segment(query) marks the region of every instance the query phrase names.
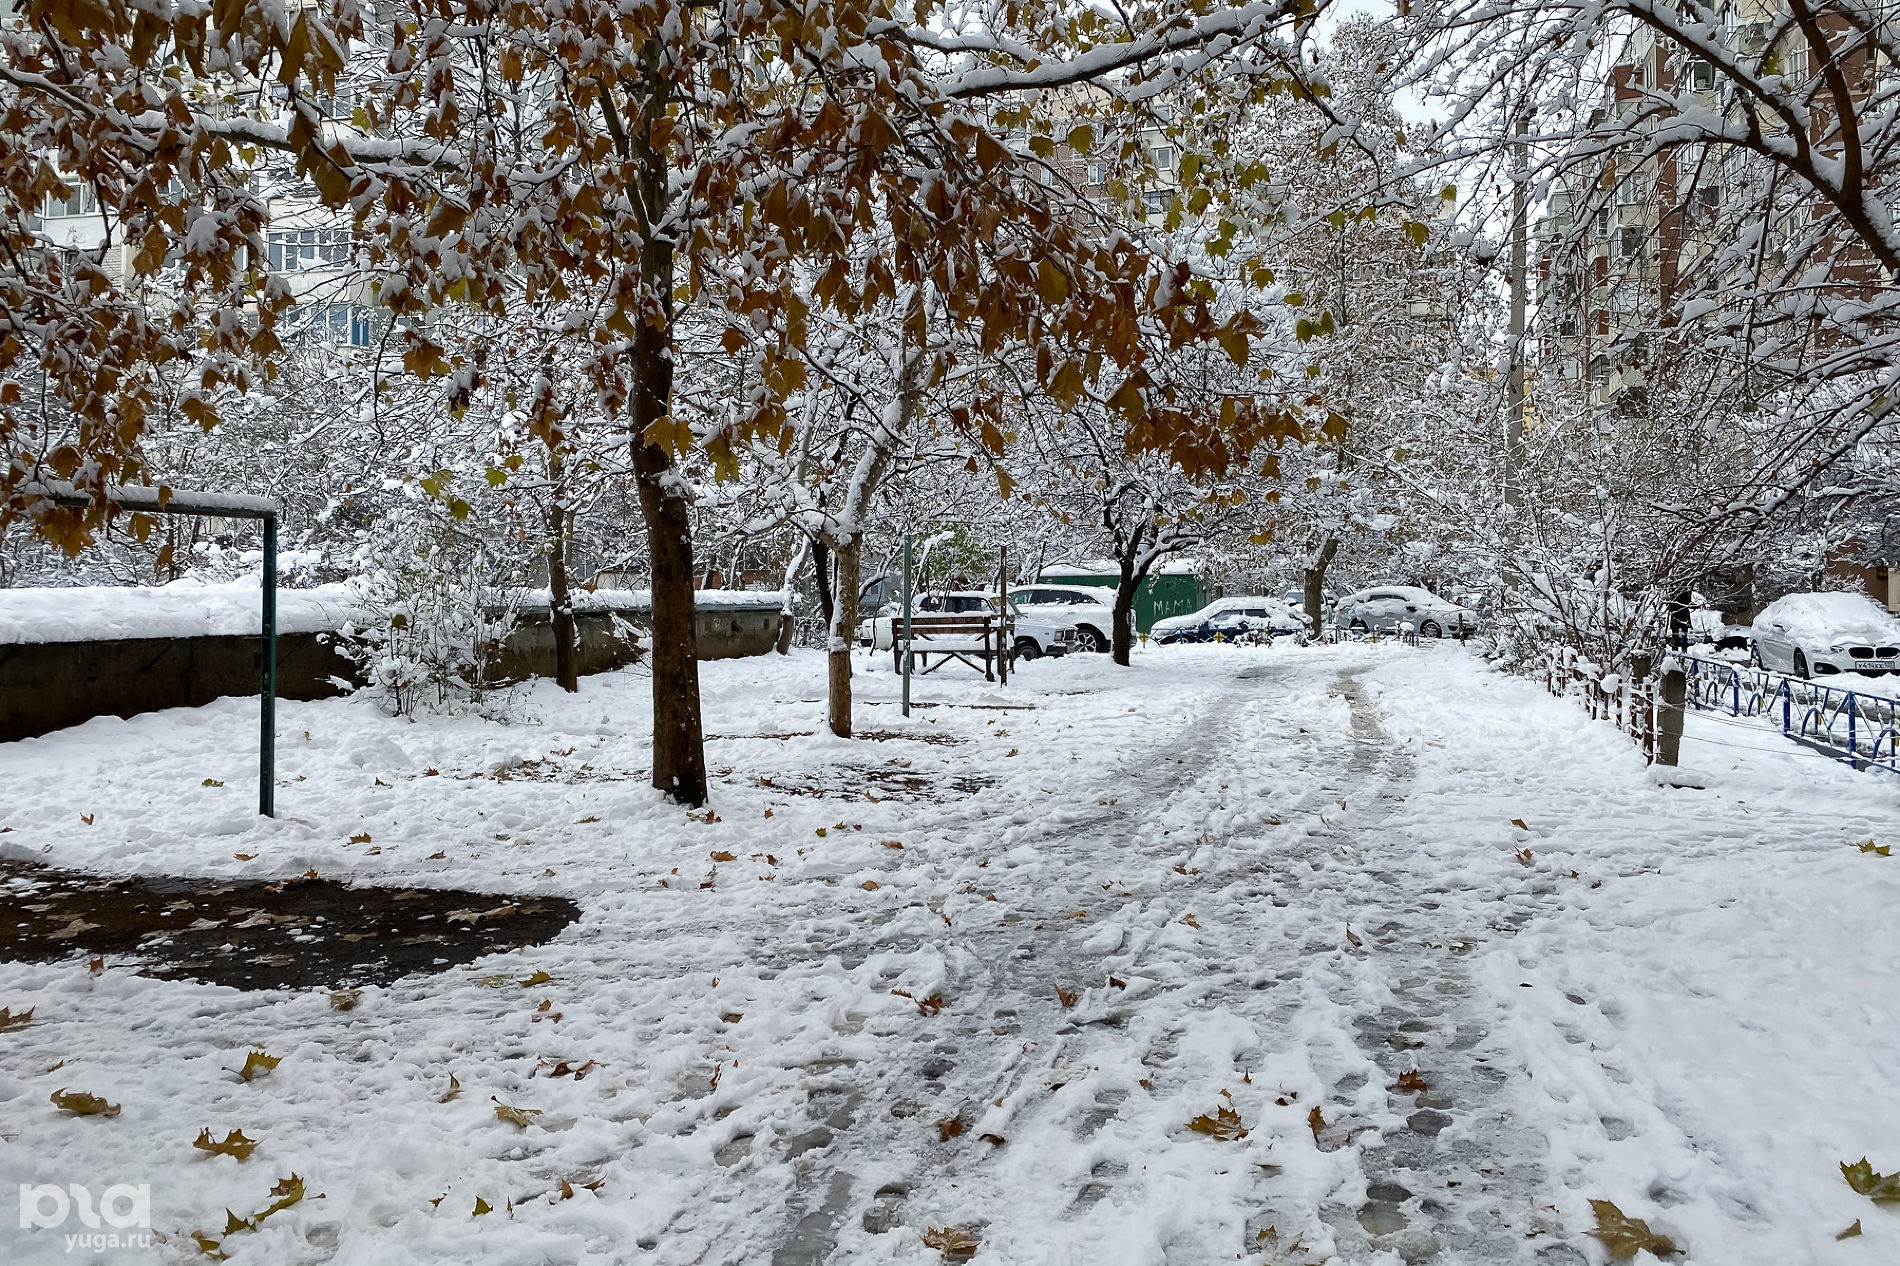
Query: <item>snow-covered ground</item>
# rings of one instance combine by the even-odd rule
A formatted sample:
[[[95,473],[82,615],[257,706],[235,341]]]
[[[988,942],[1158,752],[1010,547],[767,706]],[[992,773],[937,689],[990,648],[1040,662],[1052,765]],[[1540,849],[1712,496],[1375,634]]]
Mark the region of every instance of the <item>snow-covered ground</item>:
[[[1030,664],[1004,689],[950,667],[919,682],[916,714],[901,718],[887,660],[865,660],[859,740],[824,735],[821,658],[807,653],[703,664],[715,789],[710,815],[671,806],[645,785],[649,681],[638,669],[587,679],[577,699],[539,683],[520,690],[509,719],[386,719],[366,699],[280,704],[278,821],[253,817],[255,701],[111,720],[0,748],[0,854],[101,871],[269,878],[303,875],[574,897],[582,918],[552,942],[375,989],[341,1012],[324,992],[250,992],[137,976],[129,963],[0,964],[0,1004],[35,1020],[0,1037],[0,1184],[149,1184],[156,1245],[103,1261],[196,1261],[195,1231],[238,1264],[930,1262],[952,1227],[976,1240],[976,1263],[1601,1263],[1589,1201],[1608,1198],[1707,1264],[1900,1261],[1900,1216],[1851,1191],[1838,1162],[1900,1170],[1899,860],[1856,847],[1900,835],[1900,781],[1831,764],[1772,735],[1692,716],[1684,761],[1706,774],[1706,791],[1660,786],[1616,731],[1448,646],[1148,648],[1127,671],[1096,657]],[[95,1260],[0,1215],[0,1263]],[[294,1172],[307,1197],[249,1230],[225,1231]],[[61,1088],[104,1096],[120,1115],[73,1118],[47,1102]],[[193,1149],[203,1128],[260,1140],[245,1161]],[[231,1073],[257,1047],[283,1060],[250,1083]]]

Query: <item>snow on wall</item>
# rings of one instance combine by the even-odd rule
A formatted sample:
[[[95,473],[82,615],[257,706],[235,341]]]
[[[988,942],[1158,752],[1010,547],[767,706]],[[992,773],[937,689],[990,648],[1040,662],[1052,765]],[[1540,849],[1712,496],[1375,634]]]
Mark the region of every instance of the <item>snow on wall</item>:
[[[118,587],[102,586],[0,589],[0,644],[9,644],[256,634],[261,630],[261,595],[257,583],[204,584],[180,582],[161,587]],[[278,632],[320,632],[337,628],[358,611],[349,585],[335,584],[304,590],[278,590]]]
[[[255,581],[212,584],[183,581],[160,587],[88,587],[0,589],[0,645],[256,634],[261,630],[261,597]],[[351,585],[340,583],[304,589],[278,589],[278,631],[282,634],[331,631],[364,614]],[[701,610],[779,610],[784,600],[780,592],[706,591],[695,593],[695,606]],[[601,590],[573,594],[576,611],[645,611],[652,605],[649,591]],[[523,610],[546,610],[549,599],[546,589],[526,591],[521,597]]]

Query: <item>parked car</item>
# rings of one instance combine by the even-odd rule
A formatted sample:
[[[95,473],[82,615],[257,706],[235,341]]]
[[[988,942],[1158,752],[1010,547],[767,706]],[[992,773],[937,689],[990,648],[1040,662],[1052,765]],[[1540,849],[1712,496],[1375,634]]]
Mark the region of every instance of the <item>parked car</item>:
[[[1409,622],[1420,637],[1436,638],[1451,634],[1460,635],[1478,630],[1479,622],[1476,612],[1421,588],[1409,586],[1379,586],[1344,595],[1335,606],[1333,620],[1336,628],[1356,632],[1393,633]]]
[[[1171,630],[1159,640],[1163,644],[1187,644],[1219,641],[1233,643],[1271,643],[1276,631],[1273,626],[1277,623],[1283,626],[1278,631],[1283,634],[1293,632],[1284,627],[1286,621],[1272,617],[1253,616],[1240,612],[1228,612],[1189,628]]]
[[[1850,672],[1878,675],[1900,672],[1900,619],[1863,594],[1837,592],[1790,594],[1771,603],[1756,616],[1752,631],[1754,660],[1759,666],[1804,677]]]
[[[1012,603],[1011,610],[1012,647],[1015,657],[1026,659],[1067,654],[1076,647],[1076,630],[1024,612]],[[975,591],[950,591],[913,595],[912,615],[995,614],[998,599],[993,595]],[[890,650],[900,633],[902,620],[900,604],[891,603],[871,623],[871,645],[878,651]]]
[[[1214,622],[1226,618],[1251,621],[1273,634],[1296,635],[1306,632],[1309,622],[1280,599],[1257,595],[1243,595],[1219,599],[1194,613],[1157,620],[1150,630],[1150,637],[1158,644],[1211,640],[1213,632],[1222,630],[1212,627]]]
[[[1074,630],[1076,650],[1106,653],[1112,648],[1114,590],[1099,587],[1034,583],[1011,589],[1008,594],[1018,610],[1031,618]]]

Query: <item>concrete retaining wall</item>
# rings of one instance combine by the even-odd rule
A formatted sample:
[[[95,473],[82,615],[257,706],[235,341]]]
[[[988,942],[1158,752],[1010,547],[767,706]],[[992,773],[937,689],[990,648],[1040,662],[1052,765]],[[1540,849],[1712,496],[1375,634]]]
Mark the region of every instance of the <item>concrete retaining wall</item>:
[[[261,639],[252,635],[0,644],[0,743],[41,735],[103,715],[126,717],[151,710],[202,705],[220,697],[257,695],[261,666]],[[278,639],[278,694],[282,699],[309,700],[335,696],[362,683],[357,665],[337,648],[334,633],[281,633]],[[715,659],[764,654],[774,646],[781,620],[775,604],[770,608],[714,607],[697,612],[700,658]],[[522,612],[497,661],[497,674],[507,681],[554,674],[553,632],[546,611]],[[583,675],[630,665],[640,657],[639,645],[610,612],[577,613]],[[643,612],[625,612],[625,621],[640,624]]]

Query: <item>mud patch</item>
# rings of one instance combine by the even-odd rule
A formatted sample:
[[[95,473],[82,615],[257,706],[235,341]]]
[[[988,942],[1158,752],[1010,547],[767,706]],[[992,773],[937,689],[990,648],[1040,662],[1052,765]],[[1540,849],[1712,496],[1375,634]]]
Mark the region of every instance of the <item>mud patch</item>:
[[[892,763],[885,767],[863,766],[838,766],[838,772],[845,780],[841,783],[796,782],[757,775],[753,780],[756,785],[773,792],[816,798],[834,797],[853,800],[921,800],[944,801],[948,794],[974,795],[994,785],[995,779],[981,774],[956,774],[941,778],[922,772],[911,772],[908,761]]]
[[[268,883],[144,876],[109,878],[18,860],[0,860],[0,960],[53,963],[81,953],[134,960],[142,974],[171,979],[188,978],[248,990],[386,984],[408,974],[440,972],[495,952],[548,941],[579,916],[579,907],[567,898],[350,885],[312,876]]]

